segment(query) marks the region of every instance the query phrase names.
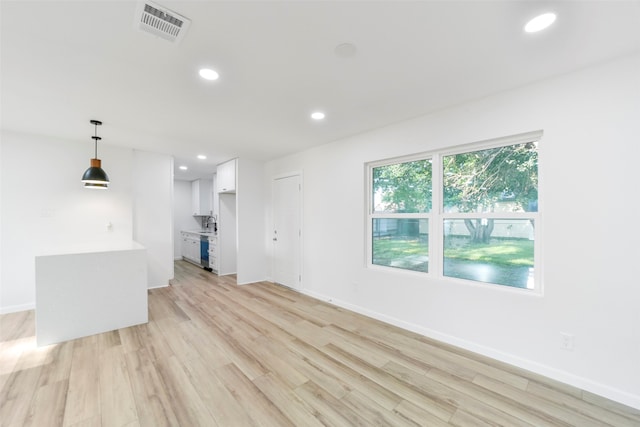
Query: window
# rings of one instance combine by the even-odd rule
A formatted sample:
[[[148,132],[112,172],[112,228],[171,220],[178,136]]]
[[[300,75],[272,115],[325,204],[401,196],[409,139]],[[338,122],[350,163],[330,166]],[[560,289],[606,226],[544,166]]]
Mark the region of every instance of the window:
[[[404,159],[369,164],[369,205],[368,214],[369,234],[368,257],[370,266],[416,271],[439,277],[509,286],[519,288],[534,289],[538,280],[536,225],[539,225],[538,200],[538,156],[537,143],[543,132],[536,132],[460,147],[454,150],[431,153]]]
[[[429,220],[432,202],[432,168],[430,158],[378,166],[372,169],[371,202],[371,214],[372,245],[371,264],[424,272],[428,272],[429,247],[428,242]]]

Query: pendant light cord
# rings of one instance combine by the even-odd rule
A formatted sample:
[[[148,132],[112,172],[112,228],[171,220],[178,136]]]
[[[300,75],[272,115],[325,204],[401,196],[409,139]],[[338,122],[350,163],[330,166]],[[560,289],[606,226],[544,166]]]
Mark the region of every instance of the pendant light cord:
[[[93,122],[95,127],[94,135],[93,140],[94,138],[94,148],[95,154],[94,158],[97,159],[97,143],[101,138],[97,136],[97,127],[99,123],[98,121],[95,121]]]

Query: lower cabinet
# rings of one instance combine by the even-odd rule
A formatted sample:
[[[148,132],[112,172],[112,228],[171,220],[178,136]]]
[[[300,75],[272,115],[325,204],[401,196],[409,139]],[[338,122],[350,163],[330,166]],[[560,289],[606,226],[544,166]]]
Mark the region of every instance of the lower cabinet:
[[[182,258],[187,261],[200,265],[200,234],[196,233],[190,233],[187,231],[181,231],[180,236],[182,239]],[[218,252],[218,236],[209,236],[209,267],[216,275],[220,269],[220,256]]]
[[[201,264],[200,241],[200,233],[181,232],[181,252],[183,259],[199,265]],[[208,252],[209,256],[209,267],[217,274],[219,270],[219,259],[218,240],[217,236],[208,236],[209,248]]]
[[[182,242],[182,255],[184,259],[191,261],[197,264],[200,264],[200,236],[196,234],[181,232]]]
[[[209,267],[214,271],[212,272],[218,273],[219,268],[218,265],[218,256],[217,237],[211,236],[209,238]]]
[[[199,264],[200,262],[200,240],[199,238],[195,238],[190,241],[190,248],[191,250],[190,255],[190,259],[194,261],[195,263]]]

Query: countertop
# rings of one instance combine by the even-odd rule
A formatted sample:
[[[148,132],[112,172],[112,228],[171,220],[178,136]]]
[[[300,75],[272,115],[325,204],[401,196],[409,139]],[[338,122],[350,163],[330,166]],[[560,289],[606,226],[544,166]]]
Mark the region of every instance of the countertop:
[[[43,248],[36,253],[36,256],[48,256],[67,255],[93,253],[101,253],[125,251],[140,250],[145,250],[146,248],[138,242],[131,240],[116,240],[114,241],[108,241],[88,242],[73,244],[68,244],[57,246]]]
[[[184,233],[195,234],[210,237],[217,237],[217,233],[212,231],[192,230],[182,230],[180,231]]]

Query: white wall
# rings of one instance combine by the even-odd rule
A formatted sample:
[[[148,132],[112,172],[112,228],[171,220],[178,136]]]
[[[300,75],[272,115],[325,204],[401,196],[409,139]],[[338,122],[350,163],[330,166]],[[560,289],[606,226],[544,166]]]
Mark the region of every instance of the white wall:
[[[0,315],[2,312],[2,307],[4,307],[4,303],[2,279],[3,276],[2,271],[3,257],[2,257],[4,242],[2,231],[3,227],[2,228],[3,221],[2,217],[3,207],[3,188],[2,183],[3,181],[2,176],[1,169],[0,170]],[[3,143],[4,135],[0,132],[0,168],[2,168],[2,161]]]
[[[2,155],[0,159],[1,211],[0,234],[2,238],[0,249],[2,268],[0,272],[0,313],[24,310],[34,308],[35,296],[35,271],[34,256],[45,249],[76,244],[131,240],[134,234],[134,210],[139,226],[146,224],[157,226],[158,209],[162,209],[161,217],[168,217],[169,221],[163,221],[163,229],[149,233],[144,229],[135,230],[153,249],[147,253],[151,258],[148,278],[160,275],[165,285],[169,271],[173,269],[171,230],[171,180],[170,157],[151,153],[137,153],[135,157],[132,149],[100,144],[98,154],[111,181],[109,190],[84,190],[80,179],[94,153],[92,141],[74,142],[60,140],[52,137],[2,131]],[[134,171],[146,174],[146,179],[161,182],[164,187],[161,198],[154,192],[144,195],[145,190],[132,184]],[[158,160],[163,173],[154,176]],[[141,197],[134,209],[134,192]],[[159,238],[153,237],[157,231]]]
[[[34,255],[46,248],[77,243],[131,239],[132,231],[132,189],[131,184],[132,150],[101,144],[98,152],[104,168],[111,180],[110,188],[106,191],[84,189],[80,181],[93,156],[93,145],[89,139],[85,142],[67,142],[48,137],[21,134],[2,131],[1,181],[2,185],[2,245],[1,249],[2,267],[0,286],[0,313],[33,308],[35,299],[35,272]]]
[[[147,256],[147,275],[149,288],[168,286],[170,279],[174,277],[173,210],[173,159],[170,155],[134,150],[133,155],[133,239],[146,247]]]
[[[218,195],[219,201],[218,238],[218,274],[223,275],[236,274],[238,270],[237,255],[237,240],[238,236],[237,223],[237,203],[236,194],[230,193],[221,193]]]
[[[636,55],[373,131],[270,162],[266,165],[264,193],[268,195],[272,177],[291,170],[304,170],[304,244],[303,287],[306,292],[418,332],[529,369],[619,401],[640,408],[640,281],[636,267],[639,257],[640,227],[620,229],[619,225],[639,222],[640,210],[635,173],[640,155],[640,56]],[[541,186],[543,297],[499,286],[460,284],[440,279],[365,268],[365,162],[514,134],[542,129],[545,133],[539,145]],[[576,335],[574,352],[560,349],[560,331]]]
[[[196,230],[201,228],[200,221],[193,216],[192,205],[191,181],[175,180],[174,185],[173,209],[174,251],[173,255],[176,260],[182,258],[181,249],[181,241],[180,230]]]
[[[237,184],[236,188],[237,218],[237,284],[245,284],[265,280],[267,272],[265,254],[267,250],[265,243],[265,222],[264,193],[263,189],[264,181],[264,164],[247,158],[238,158],[237,163]]]

